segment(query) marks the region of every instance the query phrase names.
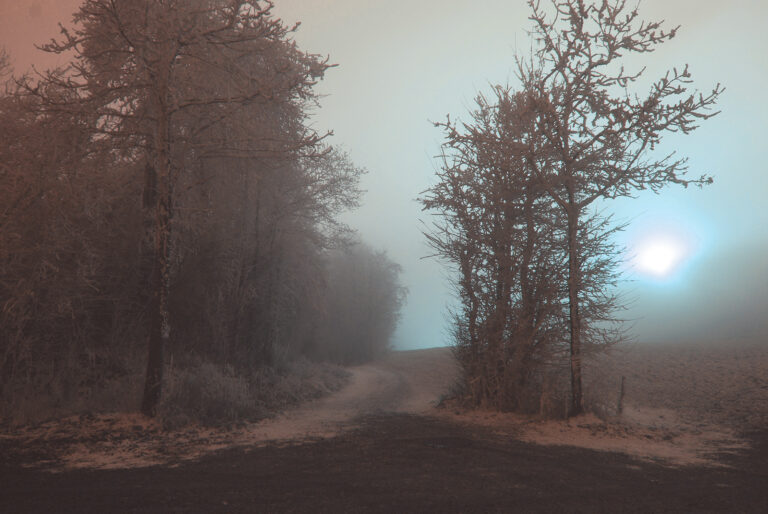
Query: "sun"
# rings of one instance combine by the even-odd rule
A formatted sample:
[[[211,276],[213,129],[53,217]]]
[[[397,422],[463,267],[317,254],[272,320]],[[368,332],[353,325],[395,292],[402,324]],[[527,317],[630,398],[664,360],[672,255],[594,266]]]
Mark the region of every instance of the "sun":
[[[665,278],[671,276],[679,267],[689,254],[689,249],[683,240],[667,236],[658,236],[654,237],[650,237],[644,241],[638,246],[634,264],[637,270],[643,274],[652,276],[658,278]]]

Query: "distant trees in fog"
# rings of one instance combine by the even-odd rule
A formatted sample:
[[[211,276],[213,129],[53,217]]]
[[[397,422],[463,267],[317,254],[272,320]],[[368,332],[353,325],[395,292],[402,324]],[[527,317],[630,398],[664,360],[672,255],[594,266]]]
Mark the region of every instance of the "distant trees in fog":
[[[547,377],[569,375],[569,414],[576,415],[583,410],[581,367],[585,352],[614,342],[620,334],[611,313],[620,305],[609,291],[616,278],[616,251],[609,241],[614,228],[607,220],[589,209],[597,200],[628,196],[638,189],[660,190],[665,184],[705,184],[710,178],[687,179],[685,161],[672,155],[660,158],[652,153],[664,133],[695,130],[695,122],[713,115],[710,110],[722,90],[718,85],[709,95],[687,93],[690,76],[687,68],[671,71],[654,83],[643,98],[632,89],[643,73],[629,74],[618,64],[624,54],[649,52],[675,35],[675,30],[665,31],[660,24],[643,22],[620,1],[589,4],[580,0],[553,0],[550,14],[535,1],[529,1],[538,49],[529,60],[518,59],[519,92],[497,86],[490,101],[480,95],[471,122],[437,124],[445,130],[444,163],[436,185],[423,194],[422,203],[440,217],[428,238],[439,255],[449,261],[456,270],[461,308],[455,315],[457,353],[464,368],[466,384],[474,401],[512,409],[529,409],[544,392]]]
[[[351,231],[335,219],[338,213],[358,205],[360,169],[307,125],[308,116],[317,101],[313,88],[329,66],[323,58],[300,51],[290,37],[292,30],[273,16],[269,2],[190,1],[176,2],[86,0],[75,16],[76,28],[43,47],[47,52],[72,52],[75,60],[68,68],[51,70],[40,77],[23,77],[0,101],[0,386],[4,393],[21,384],[75,391],[84,383],[127,372],[127,358],[149,347],[142,411],[154,415],[161,393],[166,352],[183,359],[196,356],[246,372],[275,363],[276,355],[316,355],[341,361],[366,359],[387,345],[402,298],[395,265],[382,255],[355,247],[344,252]],[[336,325],[349,338],[337,345],[326,314],[351,317],[348,306],[378,313]],[[361,268],[360,274],[341,275],[334,266],[339,258]]]
[[[347,364],[361,363],[379,356],[388,349],[407,291],[399,282],[400,266],[390,260],[384,252],[374,250],[361,242],[346,248],[327,252],[325,257],[327,273],[325,286],[321,295],[322,312],[313,350],[317,357]]]

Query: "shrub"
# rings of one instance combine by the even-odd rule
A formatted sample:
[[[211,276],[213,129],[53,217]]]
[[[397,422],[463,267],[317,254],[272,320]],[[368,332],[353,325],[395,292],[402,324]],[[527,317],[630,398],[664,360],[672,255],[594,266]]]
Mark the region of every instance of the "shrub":
[[[192,423],[197,423],[207,426],[230,426],[264,419],[300,402],[314,399],[341,388],[347,381],[349,373],[335,365],[311,363],[302,358],[285,365],[280,371],[275,368],[264,368],[255,372],[249,377],[239,374],[230,366],[224,366],[203,362],[168,371],[165,394],[158,410],[158,415],[164,428],[176,429]]]

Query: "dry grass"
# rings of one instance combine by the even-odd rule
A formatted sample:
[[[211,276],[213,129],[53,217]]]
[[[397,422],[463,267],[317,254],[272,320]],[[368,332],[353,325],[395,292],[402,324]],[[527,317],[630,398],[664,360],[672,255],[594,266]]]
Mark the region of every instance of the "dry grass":
[[[284,365],[280,370],[266,369],[247,379],[234,373],[232,369],[205,363],[168,370],[165,395],[157,418],[149,419],[131,409],[122,412],[106,409],[97,413],[90,411],[23,426],[6,425],[0,432],[0,439],[14,441],[20,452],[31,451],[37,455],[47,455],[49,460],[32,459],[35,463],[53,471],[68,468],[90,468],[111,469],[176,463],[197,458],[205,454],[225,447],[256,444],[265,440],[280,440],[286,432],[290,438],[302,434],[286,429],[286,422],[291,426],[296,419],[279,414],[302,402],[324,396],[340,388],[349,381],[350,373],[339,366],[298,360]],[[258,423],[253,422],[274,416],[274,420]],[[304,423],[311,424],[312,417]]]
[[[674,411],[683,421],[691,423],[714,423],[724,425],[739,431],[747,431],[768,426],[768,339],[717,343],[633,344],[618,346],[609,353],[587,364],[585,375],[585,388],[596,413],[604,417],[615,416],[621,377],[625,377],[625,404]]]
[[[566,445],[626,453],[638,458],[675,466],[696,465],[720,465],[719,455],[748,448],[742,435],[768,426],[768,341],[745,341],[714,344],[634,344],[617,346],[611,352],[588,361],[585,366],[585,396],[589,414],[566,420],[545,419],[541,417],[447,408],[443,415],[461,422],[487,426],[503,435],[545,445]],[[618,409],[622,376],[625,380],[622,413]]]
[[[199,424],[203,426],[231,426],[243,422],[263,419],[301,402],[317,398],[339,389],[348,381],[349,373],[339,366],[329,364],[313,363],[303,359],[298,359],[283,365],[279,370],[271,368],[262,369],[247,377],[236,374],[232,368],[201,361],[181,367],[170,366],[166,371],[163,399],[158,412],[158,420],[163,428],[169,430],[181,428],[189,424]],[[97,381],[85,380],[86,372],[74,367],[67,372],[37,380],[18,381],[6,390],[0,400],[0,426],[9,428],[37,425],[59,419],[88,419],[99,415],[120,412],[128,413],[138,411],[143,387],[143,362],[137,359],[124,364],[124,372]]]
[[[341,388],[349,375],[343,368],[334,365],[314,363],[300,359],[287,364],[280,370],[265,368],[248,377],[236,374],[232,368],[219,366],[205,362],[179,369],[170,370],[166,382],[166,391],[159,409],[158,418],[166,430],[173,430],[195,423],[208,427],[228,426],[261,420],[298,403],[320,397]]]
[[[440,410],[431,407],[458,376],[458,368],[447,348],[396,353],[378,363],[352,368],[349,383],[340,392],[292,409],[269,420],[221,428],[205,428],[198,423],[180,424],[173,431],[164,430],[159,420],[149,422],[135,415],[84,415],[21,430],[8,430],[1,437],[13,439],[19,447],[47,448],[60,459],[50,467],[132,467],[193,459],[204,453],[228,446],[270,444],[333,436],[367,414],[394,412],[434,415],[455,422],[485,425],[500,435],[546,445],[568,445],[629,454],[637,458],[674,466],[697,465],[721,465],[720,454],[746,449],[742,434],[765,427],[768,416],[768,345],[758,342],[751,344],[693,345],[635,345],[616,348],[612,353],[588,363],[586,391],[592,406],[601,406],[600,417],[592,414],[566,420],[549,420],[538,417],[458,408],[455,402],[446,401]],[[176,374],[177,398],[187,402],[188,409],[201,409],[211,402],[223,401],[219,409],[239,420],[251,414],[239,411],[244,401],[248,406],[295,402],[331,390],[341,379],[338,368],[327,369],[300,362],[292,374],[268,373],[246,382],[221,369],[204,366]],[[619,415],[615,410],[621,376],[627,377],[623,412]],[[255,386],[271,392],[258,403],[249,395],[257,393]]]

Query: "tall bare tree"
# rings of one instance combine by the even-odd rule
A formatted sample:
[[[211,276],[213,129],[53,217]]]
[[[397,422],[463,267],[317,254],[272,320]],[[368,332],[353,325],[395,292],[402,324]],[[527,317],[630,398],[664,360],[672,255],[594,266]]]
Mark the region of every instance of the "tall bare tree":
[[[552,211],[551,202],[541,191],[525,162],[525,156],[518,147],[529,143],[535,145],[538,135],[530,132],[529,111],[524,95],[512,93],[508,88],[496,87],[490,101],[483,95],[478,96],[476,110],[472,112],[470,122],[460,124],[449,121],[438,124],[445,132],[443,168],[438,174],[438,183],[421,198],[425,208],[435,211],[441,218],[427,238],[437,253],[456,266],[460,275],[458,290],[462,303],[462,312],[456,314],[456,340],[459,359],[464,368],[469,392],[474,402],[502,408],[519,409],[524,399],[523,390],[530,371],[530,359],[546,345],[546,335],[560,311],[556,288],[559,259],[550,218],[545,212]]]
[[[625,70],[622,60],[632,55],[649,53],[676,35],[678,28],[665,30],[660,22],[647,22],[640,19],[637,9],[627,7],[627,0],[605,0],[595,3],[579,0],[552,0],[549,12],[536,0],[528,0],[539,48],[536,61],[531,66],[521,65],[521,72],[538,114],[538,131],[546,141],[550,158],[546,168],[531,159],[536,175],[565,217],[568,254],[568,288],[571,380],[572,393],[571,414],[583,412],[582,376],[584,263],[580,258],[579,226],[589,206],[598,200],[633,195],[637,190],[650,189],[657,192],[667,184],[700,185],[712,182],[710,177],[686,178],[686,159],[672,154],[660,157],[654,150],[664,134],[672,132],[690,133],[697,123],[717,114],[710,110],[723,90],[718,84],[710,93],[689,92],[691,76],[687,66],[669,71],[650,86],[650,90],[642,96],[635,88],[645,69],[633,73]]]
[[[41,47],[55,53],[74,52],[74,63],[67,69],[48,72],[38,84],[27,83],[27,92],[40,96],[47,110],[87,115],[96,121],[92,126],[94,138],[107,140],[129,160],[146,161],[144,203],[151,221],[154,244],[149,317],[149,346],[146,381],[141,411],[153,416],[161,394],[164,349],[170,336],[169,295],[173,242],[171,229],[178,181],[187,171],[180,156],[181,145],[206,129],[237,115],[238,110],[256,104],[301,102],[313,99],[311,88],[329,66],[322,58],[299,51],[289,37],[292,30],[272,15],[271,1],[86,0],[74,16],[76,27],[72,32],[62,28],[62,39]],[[268,134],[250,134],[228,140],[203,150],[233,156],[263,152],[293,152],[314,148],[323,137],[303,128],[276,143]],[[67,97],[45,95],[47,84],[74,93]]]
[[[458,290],[463,309],[456,314],[456,340],[459,359],[463,366],[468,390],[474,403],[491,405],[497,408],[529,411],[539,409],[543,375],[546,368],[561,362],[565,329],[565,318],[567,262],[562,228],[564,219],[535,170],[548,167],[550,158],[546,141],[538,131],[536,106],[527,91],[514,92],[508,87],[496,86],[490,100],[483,95],[478,96],[476,109],[467,123],[440,123],[446,134],[442,169],[438,174],[438,183],[427,191],[422,199],[423,205],[440,216],[435,228],[427,237],[437,254],[455,265],[459,273]],[[593,287],[589,291],[591,310],[585,317],[591,325],[609,322],[614,298],[609,294],[594,294],[600,287],[607,288],[615,277],[614,255],[606,236],[608,221],[594,216],[580,221],[579,237],[584,240],[581,256]]]

